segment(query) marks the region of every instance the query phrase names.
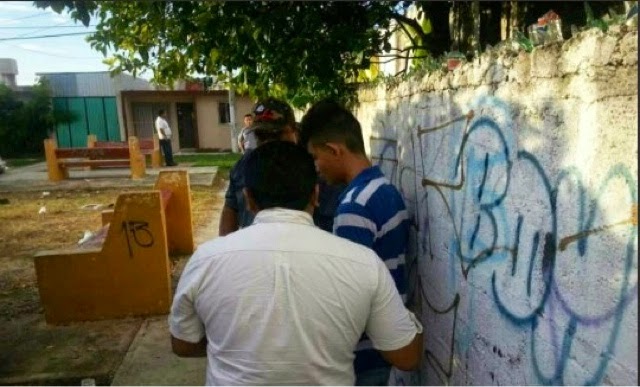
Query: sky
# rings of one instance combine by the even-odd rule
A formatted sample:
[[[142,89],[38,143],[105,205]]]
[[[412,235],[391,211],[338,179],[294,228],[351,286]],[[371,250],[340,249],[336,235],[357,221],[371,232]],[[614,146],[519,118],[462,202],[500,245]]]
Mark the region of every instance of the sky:
[[[70,33],[76,33],[93,31],[96,20],[91,20],[89,27],[85,27],[82,23],[73,21],[66,12],[58,14],[50,9],[43,10],[34,6],[32,1],[0,1],[0,58],[12,58],[16,60],[18,68],[17,84],[22,86],[31,85],[36,82],[36,72],[67,72],[108,71],[109,67],[101,62],[105,59],[99,52],[92,49],[85,39],[88,34],[62,37],[54,37],[20,40],[12,38],[21,37],[32,37]],[[141,77],[148,79],[148,72]],[[9,38],[13,40],[1,40]]]

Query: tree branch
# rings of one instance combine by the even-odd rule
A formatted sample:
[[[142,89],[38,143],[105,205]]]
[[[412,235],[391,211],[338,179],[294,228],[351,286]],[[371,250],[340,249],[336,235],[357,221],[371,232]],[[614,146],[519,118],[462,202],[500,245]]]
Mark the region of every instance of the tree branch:
[[[391,58],[383,61],[379,61],[371,60],[370,63],[373,64],[386,64],[398,59],[407,59],[405,60],[412,59],[423,59],[428,58],[431,56],[429,55],[424,55],[420,56],[406,56],[408,57],[400,56],[392,56],[388,58]]]
[[[407,18],[406,16],[394,12],[391,13],[391,18],[395,20],[399,23],[403,23],[410,26],[420,37],[422,41],[426,41],[427,37],[419,23],[414,19]]]
[[[405,33],[411,42],[413,46],[415,46],[417,45],[415,40],[407,29],[404,23],[398,22],[398,24]]]
[[[397,54],[401,53],[409,52],[413,50],[417,50],[420,49],[424,50],[428,50],[428,47],[420,45],[418,46],[410,46],[403,49],[393,48],[387,51],[390,52],[395,52],[396,54],[383,54],[377,55],[382,57],[395,56],[400,56]]]

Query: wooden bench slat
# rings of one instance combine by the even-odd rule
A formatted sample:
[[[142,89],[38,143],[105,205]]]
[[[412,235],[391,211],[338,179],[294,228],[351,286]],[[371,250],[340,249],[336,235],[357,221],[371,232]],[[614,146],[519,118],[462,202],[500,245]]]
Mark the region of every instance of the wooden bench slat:
[[[108,141],[95,141],[95,148],[128,148],[128,142]],[[139,139],[139,145],[141,150],[154,150],[154,143],[153,139]]]
[[[102,166],[106,167],[111,166],[130,166],[130,159],[124,159],[116,160],[118,159],[94,160],[75,160],[65,159],[63,160],[58,160],[58,164],[65,167],[71,167],[94,166]]]
[[[69,178],[68,167],[81,166],[89,167],[93,169],[98,166],[107,167],[127,167],[131,169],[131,179],[139,179],[144,177],[146,168],[145,155],[140,151],[139,142],[136,136],[131,136],[127,142],[129,146],[125,148],[121,147],[101,148],[94,147],[95,141],[95,135],[90,135],[88,141],[89,148],[57,148],[55,140],[49,138],[44,140],[45,153],[47,162],[47,172],[50,181],[60,181]],[[153,167],[160,166],[160,150],[154,149],[150,155]],[[85,160],[66,160],[64,159],[87,159]]]
[[[141,147],[140,149],[141,153],[146,154],[151,154],[155,149],[153,147],[147,148],[143,148]],[[93,148],[96,149],[104,149],[102,148]]]
[[[113,148],[117,147],[124,148],[128,148],[128,143],[124,142],[108,141],[97,141],[95,144],[95,148]]]
[[[129,158],[129,148],[58,148],[54,151],[58,158],[77,158],[108,159],[120,159]]]

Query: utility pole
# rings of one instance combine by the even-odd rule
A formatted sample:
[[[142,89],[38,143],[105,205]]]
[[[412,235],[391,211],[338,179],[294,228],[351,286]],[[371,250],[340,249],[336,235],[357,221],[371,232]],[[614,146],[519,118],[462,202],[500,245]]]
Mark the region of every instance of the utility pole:
[[[235,91],[232,84],[229,84],[229,103],[230,121],[229,121],[231,141],[231,148],[233,153],[237,153],[238,151],[236,127],[236,118],[235,110],[236,112],[235,103]]]

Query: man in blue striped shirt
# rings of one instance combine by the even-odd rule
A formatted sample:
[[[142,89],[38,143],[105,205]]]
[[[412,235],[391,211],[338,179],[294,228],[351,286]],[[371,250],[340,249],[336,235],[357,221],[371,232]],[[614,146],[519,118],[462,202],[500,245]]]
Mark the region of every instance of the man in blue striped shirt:
[[[391,273],[400,294],[405,300],[406,296],[405,258],[407,248],[409,227],[407,211],[402,197],[396,187],[392,185],[377,166],[372,166],[366,155],[361,127],[358,121],[347,109],[332,101],[321,101],[312,106],[302,119],[301,126],[301,139],[313,157],[319,174],[328,182],[334,184],[344,183],[348,184],[340,197],[334,220],[333,230],[335,234],[373,249],[384,262]],[[356,374],[356,385],[386,385],[390,374],[390,366],[372,346],[367,338],[363,337],[358,345],[354,366]]]

